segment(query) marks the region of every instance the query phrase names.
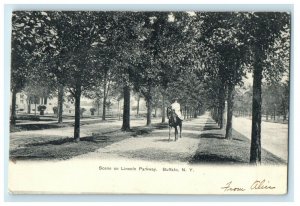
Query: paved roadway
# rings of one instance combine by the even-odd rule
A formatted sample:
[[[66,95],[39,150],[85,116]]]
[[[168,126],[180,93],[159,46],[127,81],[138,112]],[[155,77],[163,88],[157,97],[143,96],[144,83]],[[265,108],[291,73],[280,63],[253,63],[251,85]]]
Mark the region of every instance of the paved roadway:
[[[261,141],[262,147],[272,153],[286,161],[287,161],[288,157],[288,124],[274,123],[266,122],[262,122]],[[251,127],[252,123],[250,119],[242,117],[234,117],[233,120],[233,127],[234,129],[248,138],[251,139]]]

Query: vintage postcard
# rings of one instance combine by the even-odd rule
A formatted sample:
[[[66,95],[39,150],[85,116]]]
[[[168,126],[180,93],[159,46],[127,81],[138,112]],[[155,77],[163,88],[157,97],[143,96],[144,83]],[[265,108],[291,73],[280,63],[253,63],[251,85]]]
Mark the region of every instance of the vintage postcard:
[[[8,171],[8,189],[13,194],[262,194],[282,195],[287,193],[289,154],[288,146],[291,37],[291,14],[286,12],[210,12],[188,11],[96,11],[16,10],[11,13],[11,64],[9,160]]]

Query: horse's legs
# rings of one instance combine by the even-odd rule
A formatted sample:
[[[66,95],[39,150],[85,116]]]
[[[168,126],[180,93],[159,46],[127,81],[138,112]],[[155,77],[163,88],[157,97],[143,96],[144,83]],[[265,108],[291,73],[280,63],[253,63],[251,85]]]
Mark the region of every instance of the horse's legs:
[[[169,140],[170,142],[170,137],[171,127],[169,124]]]
[[[175,142],[177,140],[178,130],[176,125],[175,128]]]
[[[182,138],[182,120],[179,125],[180,129],[180,138]]]

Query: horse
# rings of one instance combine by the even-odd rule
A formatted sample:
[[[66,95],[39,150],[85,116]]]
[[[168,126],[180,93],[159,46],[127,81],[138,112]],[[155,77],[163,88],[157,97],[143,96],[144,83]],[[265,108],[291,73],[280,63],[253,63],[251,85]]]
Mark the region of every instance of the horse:
[[[182,136],[181,137],[182,131],[182,120],[177,116],[175,112],[172,108],[168,107],[167,110],[167,114],[169,121],[168,123],[169,127],[169,142],[170,140],[170,136],[171,128],[174,127],[175,129],[175,141],[177,141],[178,137],[177,138],[178,134],[178,131],[177,126],[179,126],[180,130],[180,139]]]

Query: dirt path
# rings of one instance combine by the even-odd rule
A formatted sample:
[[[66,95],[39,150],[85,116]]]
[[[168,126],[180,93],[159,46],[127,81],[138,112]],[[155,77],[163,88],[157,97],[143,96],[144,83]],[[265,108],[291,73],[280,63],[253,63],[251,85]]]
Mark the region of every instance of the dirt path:
[[[142,136],[132,137],[99,149],[94,152],[89,153],[72,158],[75,159],[84,159],[88,158],[97,159],[125,159],[132,158],[136,159],[154,161],[187,162],[193,157],[198,147],[200,140],[200,135],[207,120],[209,117],[207,112],[206,114],[190,121],[183,121],[183,129],[182,138],[175,142],[174,139],[174,128],[171,134],[171,141],[168,140],[168,135],[169,131],[168,128],[160,129],[155,130],[148,134]]]

